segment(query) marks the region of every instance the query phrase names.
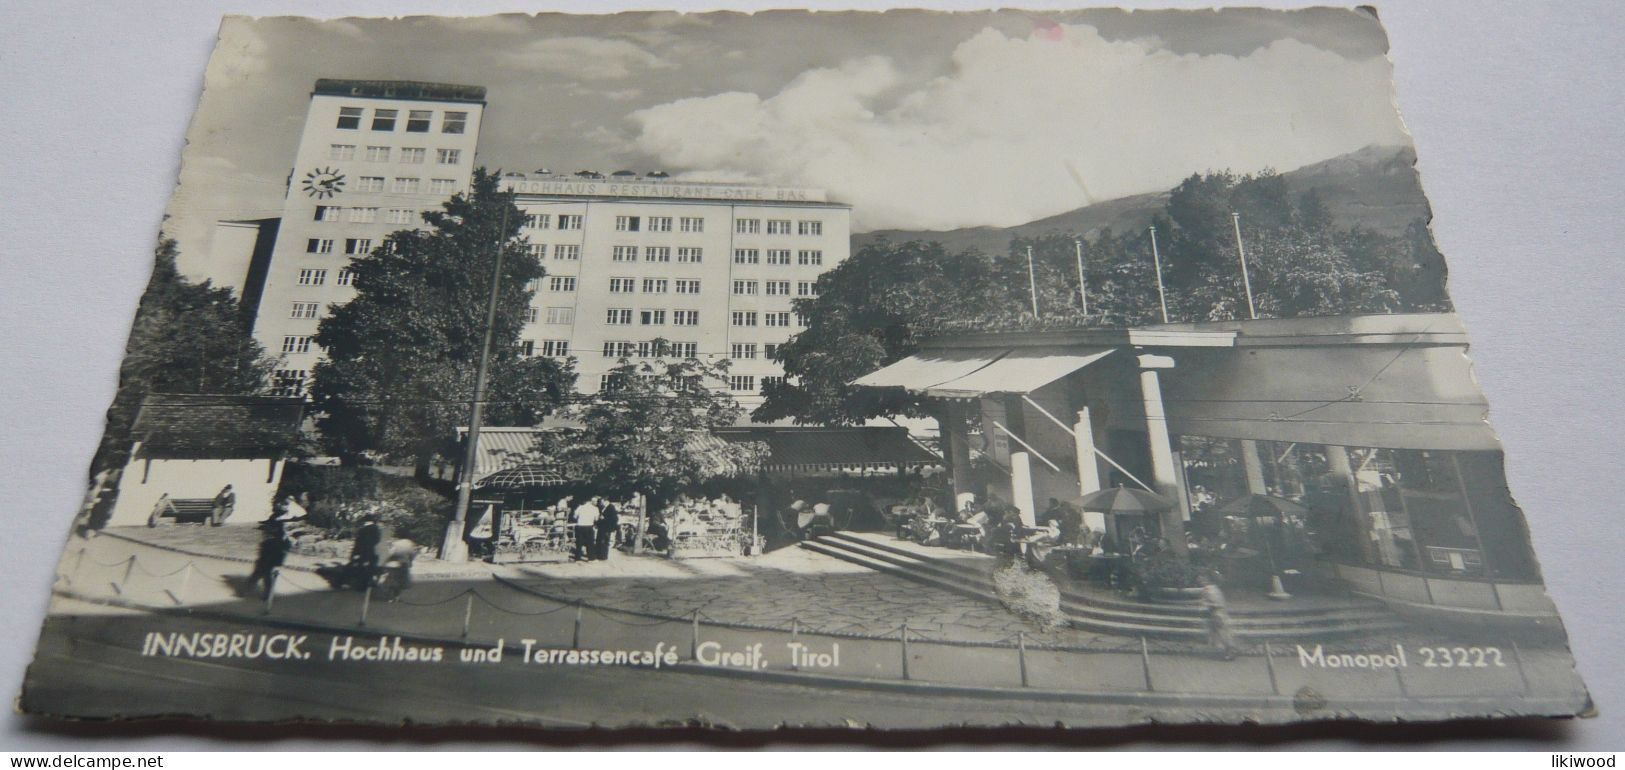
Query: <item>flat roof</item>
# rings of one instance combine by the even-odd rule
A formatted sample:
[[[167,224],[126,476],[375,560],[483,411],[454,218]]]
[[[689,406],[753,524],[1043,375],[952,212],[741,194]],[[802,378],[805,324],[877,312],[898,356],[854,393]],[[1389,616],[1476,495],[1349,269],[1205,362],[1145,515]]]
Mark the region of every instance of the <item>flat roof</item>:
[[[964,332],[935,335],[922,342],[922,350],[1041,346],[1096,346],[1129,345],[1139,347],[1248,347],[1363,344],[1396,344],[1467,345],[1467,337],[1458,315],[1451,313],[1404,313],[1400,314],[1367,314],[1163,324],[1123,327]]]
[[[486,88],[480,86],[414,81],[337,79],[323,78],[317,80],[312,95],[319,95],[428,101],[459,102],[485,104]]]
[[[582,177],[574,175],[508,175],[501,180],[502,189],[513,192],[522,199],[561,201],[580,200],[611,200],[656,202],[807,206],[850,208],[849,205],[829,201],[825,190],[818,188],[778,185],[737,183],[672,179],[668,177]]]

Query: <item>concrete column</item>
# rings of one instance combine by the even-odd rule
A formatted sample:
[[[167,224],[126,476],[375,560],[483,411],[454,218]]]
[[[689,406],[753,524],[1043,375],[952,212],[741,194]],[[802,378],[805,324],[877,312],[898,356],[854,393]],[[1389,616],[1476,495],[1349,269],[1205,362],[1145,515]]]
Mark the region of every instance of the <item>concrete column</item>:
[[[1138,357],[1144,411],[1147,425],[1148,441],[1152,466],[1152,483],[1160,493],[1175,503],[1174,507],[1162,514],[1161,523],[1162,534],[1175,554],[1184,559],[1189,554],[1184,529],[1184,518],[1177,501],[1185,494],[1179,484],[1160,386],[1159,370],[1174,368],[1174,360],[1166,356],[1143,354]]]
[[[1036,501],[1034,495],[1030,458],[1026,451],[1011,452],[1010,462],[1012,485],[1012,504],[1019,508],[1023,523],[1028,526],[1036,526]]]
[[[1080,492],[1083,496],[1102,489],[1095,449],[1094,436],[1089,408],[1085,407],[1077,411],[1077,420],[1073,427],[1077,470]]]
[[[954,495],[956,500],[961,494],[972,491],[970,479],[970,452],[968,432],[959,405],[950,402],[944,405],[938,419],[945,457],[950,470]]]
[[[1262,462],[1259,453],[1259,446],[1256,440],[1244,439],[1240,441],[1241,447],[1241,455],[1245,471],[1247,488],[1249,493],[1258,494],[1268,494],[1268,489],[1264,479]]]
[[[1359,550],[1368,562],[1376,562],[1375,544],[1370,535],[1370,520],[1362,508],[1358,486],[1346,448],[1338,445],[1327,445],[1325,449],[1330,473],[1340,480],[1347,490],[1348,515],[1351,519],[1359,538]]]

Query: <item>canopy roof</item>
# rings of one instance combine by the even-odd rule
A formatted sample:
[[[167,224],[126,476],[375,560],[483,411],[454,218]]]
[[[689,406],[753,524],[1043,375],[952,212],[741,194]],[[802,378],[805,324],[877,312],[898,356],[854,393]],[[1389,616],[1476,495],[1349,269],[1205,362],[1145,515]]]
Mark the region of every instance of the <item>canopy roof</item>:
[[[283,457],[299,444],[304,402],[297,398],[196,394],[149,394],[144,400],[131,429],[131,437],[140,443],[137,455],[148,458],[226,459],[266,459]]]
[[[854,385],[873,387],[900,387],[914,393],[941,398],[972,398],[991,393],[1027,394],[1039,389],[1109,355],[1116,348],[1106,347],[1085,348],[1067,347],[1009,347],[1003,348],[969,348],[923,351],[852,381]]]
[[[905,428],[883,427],[743,427],[715,429],[716,438],[732,442],[761,442],[767,445],[770,454],[763,464],[767,470],[782,470],[836,466],[911,466],[937,464],[942,460],[912,440]]]

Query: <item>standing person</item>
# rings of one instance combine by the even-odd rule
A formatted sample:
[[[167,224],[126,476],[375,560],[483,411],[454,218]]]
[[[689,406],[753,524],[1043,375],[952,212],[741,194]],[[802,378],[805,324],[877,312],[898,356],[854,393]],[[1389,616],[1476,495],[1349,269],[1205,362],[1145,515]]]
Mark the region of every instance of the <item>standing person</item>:
[[[271,521],[264,526],[265,533],[259,545],[254,567],[248,578],[250,587],[262,585],[260,592],[262,598],[268,597],[273,589],[272,575],[274,570],[282,566],[293,543],[288,537],[284,525],[279,521]]]
[[[221,526],[234,510],[235,502],[235,494],[231,484],[227,484],[222,488],[213,501],[210,523],[214,526]]]
[[[594,497],[586,500],[572,511],[572,519],[575,545],[573,555],[576,560],[587,561],[592,559],[595,541],[595,525],[602,511],[597,504],[599,498]]]
[[[1202,605],[1204,609],[1209,643],[1227,661],[1235,658],[1238,647],[1225,596],[1211,573],[1204,573],[1200,579],[1202,594]]]
[[[615,504],[607,504],[596,522],[596,559],[608,561],[619,527],[620,514]]]
[[[362,517],[361,524],[357,529],[350,557],[351,564],[365,571],[365,576],[369,581],[380,560],[379,550],[385,539],[384,529],[376,515],[369,513]]]

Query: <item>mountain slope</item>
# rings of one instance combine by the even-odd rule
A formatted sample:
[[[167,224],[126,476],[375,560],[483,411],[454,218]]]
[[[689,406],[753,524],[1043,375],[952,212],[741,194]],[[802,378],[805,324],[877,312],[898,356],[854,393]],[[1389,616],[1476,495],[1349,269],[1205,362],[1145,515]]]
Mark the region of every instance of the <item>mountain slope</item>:
[[[1339,227],[1358,225],[1386,234],[1400,234],[1415,218],[1427,219],[1429,210],[1414,168],[1415,153],[1410,147],[1372,146],[1281,174],[1295,195],[1316,189]],[[1109,226],[1116,232],[1145,228],[1167,201],[1167,191],[1114,199],[1009,228],[980,227],[941,231],[880,230],[852,235],[853,251],[881,239],[898,242],[918,239],[940,241],[950,252],[976,249],[986,253],[1001,253],[1008,249],[1011,238],[1039,236],[1054,233],[1089,233]]]

